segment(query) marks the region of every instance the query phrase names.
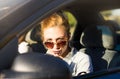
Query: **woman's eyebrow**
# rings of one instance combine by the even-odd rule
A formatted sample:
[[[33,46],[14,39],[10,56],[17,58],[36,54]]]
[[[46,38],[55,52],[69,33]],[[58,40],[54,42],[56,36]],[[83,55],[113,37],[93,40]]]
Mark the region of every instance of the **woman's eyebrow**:
[[[55,39],[57,42],[57,40],[61,40],[65,39],[65,36],[62,36]],[[49,38],[45,41],[52,41],[54,39],[51,38]]]
[[[52,39],[50,38],[45,41],[52,41]]]
[[[66,37],[60,37],[55,40],[62,40]]]

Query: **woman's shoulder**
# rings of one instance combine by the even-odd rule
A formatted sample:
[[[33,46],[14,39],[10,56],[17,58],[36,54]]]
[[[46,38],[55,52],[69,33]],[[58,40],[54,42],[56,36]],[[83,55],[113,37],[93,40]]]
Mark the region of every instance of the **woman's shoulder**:
[[[85,53],[78,50],[74,48],[72,50],[74,54],[74,57],[77,59],[89,59],[90,58],[89,55],[88,55]]]

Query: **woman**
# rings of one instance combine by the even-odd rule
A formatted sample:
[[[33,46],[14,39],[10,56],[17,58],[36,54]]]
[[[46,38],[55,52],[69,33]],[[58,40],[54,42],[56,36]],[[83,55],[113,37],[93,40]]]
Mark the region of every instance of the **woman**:
[[[73,76],[83,75],[83,74],[92,72],[93,70],[93,69],[90,57],[87,55],[79,51],[78,51],[74,48],[70,47],[69,43],[70,39],[70,26],[68,22],[68,21],[63,13],[59,12],[57,12],[46,18],[40,23],[41,25],[41,34],[40,32],[43,42],[43,43],[47,50],[47,54],[50,54],[54,56],[59,57],[66,61],[69,65]]]

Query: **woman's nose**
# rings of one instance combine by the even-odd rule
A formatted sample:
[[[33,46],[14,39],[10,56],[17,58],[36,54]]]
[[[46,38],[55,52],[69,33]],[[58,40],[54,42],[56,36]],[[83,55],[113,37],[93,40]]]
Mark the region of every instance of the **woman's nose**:
[[[60,49],[60,46],[56,44],[55,43],[53,48],[58,49]]]

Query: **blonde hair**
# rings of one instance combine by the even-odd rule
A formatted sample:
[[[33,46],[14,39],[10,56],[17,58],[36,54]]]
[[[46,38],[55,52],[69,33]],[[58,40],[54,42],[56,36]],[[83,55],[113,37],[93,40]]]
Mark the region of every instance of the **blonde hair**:
[[[56,27],[63,26],[65,29],[65,31],[67,34],[68,37],[70,33],[70,25],[69,25],[67,17],[65,16],[66,15],[61,12],[57,12],[55,13],[50,16],[46,18],[42,21],[41,21],[40,25],[41,23],[41,32],[40,33],[42,41],[43,39],[43,33],[45,28],[52,27]]]

